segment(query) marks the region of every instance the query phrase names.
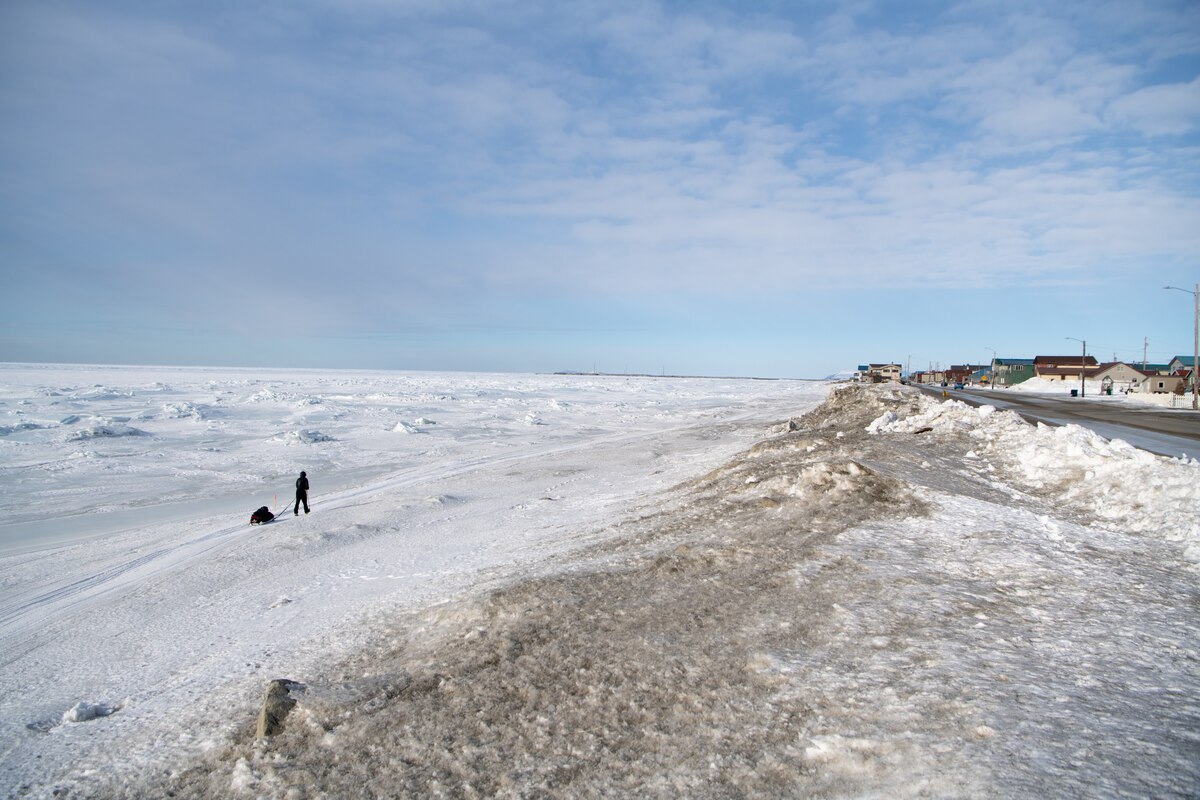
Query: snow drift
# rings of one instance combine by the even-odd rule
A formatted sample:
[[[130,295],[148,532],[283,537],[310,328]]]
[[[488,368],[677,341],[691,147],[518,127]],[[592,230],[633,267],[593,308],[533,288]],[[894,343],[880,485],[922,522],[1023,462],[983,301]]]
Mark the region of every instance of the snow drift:
[[[933,436],[964,436],[974,445],[965,455],[982,460],[1023,490],[1062,499],[1111,528],[1155,535],[1183,543],[1186,558],[1200,564],[1200,518],[1190,510],[1200,506],[1200,462],[1190,459],[1167,459],[1135,448],[1120,439],[1110,441],[1078,425],[1053,426],[1029,424],[1014,412],[985,405],[976,408],[955,400],[940,402],[921,395],[921,411],[902,417],[889,410],[875,419],[865,429],[872,434],[914,433],[927,428]]]

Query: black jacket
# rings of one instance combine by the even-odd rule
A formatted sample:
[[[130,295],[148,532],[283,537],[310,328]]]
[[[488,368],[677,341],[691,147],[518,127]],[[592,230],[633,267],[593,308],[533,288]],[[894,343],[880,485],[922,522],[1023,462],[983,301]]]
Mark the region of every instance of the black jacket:
[[[298,492],[306,492],[309,488],[309,484],[308,480],[306,476],[302,476],[297,479],[296,484],[296,488]]]

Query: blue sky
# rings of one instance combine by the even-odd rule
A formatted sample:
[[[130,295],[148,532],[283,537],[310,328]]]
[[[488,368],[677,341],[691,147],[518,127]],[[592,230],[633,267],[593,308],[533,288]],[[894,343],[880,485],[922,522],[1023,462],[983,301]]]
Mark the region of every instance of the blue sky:
[[[819,377],[869,361],[910,360],[913,367],[1076,351],[1080,337],[1102,358],[1166,358],[1191,351],[1192,299],[1163,285],[1191,287],[1200,277],[1200,7],[1193,2],[621,2],[421,2],[373,0],[105,3],[12,0],[0,8],[0,360],[508,371],[592,370]]]

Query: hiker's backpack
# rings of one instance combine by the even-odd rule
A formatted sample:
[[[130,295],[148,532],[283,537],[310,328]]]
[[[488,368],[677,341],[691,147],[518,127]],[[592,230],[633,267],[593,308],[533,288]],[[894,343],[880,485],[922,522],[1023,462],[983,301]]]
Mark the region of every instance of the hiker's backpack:
[[[274,517],[274,515],[265,505],[252,513],[250,520],[250,524],[259,524],[271,521]]]

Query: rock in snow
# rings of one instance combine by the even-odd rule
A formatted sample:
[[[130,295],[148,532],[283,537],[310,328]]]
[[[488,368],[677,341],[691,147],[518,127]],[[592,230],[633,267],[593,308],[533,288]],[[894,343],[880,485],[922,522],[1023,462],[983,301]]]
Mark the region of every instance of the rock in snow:
[[[62,723],[79,723],[109,716],[119,710],[120,706],[113,706],[103,703],[91,703],[80,701],[62,715]]]
[[[260,711],[256,731],[256,738],[270,737],[282,732],[286,718],[297,702],[291,695],[291,691],[302,691],[305,687],[301,683],[288,679],[277,679],[268,684]]]

